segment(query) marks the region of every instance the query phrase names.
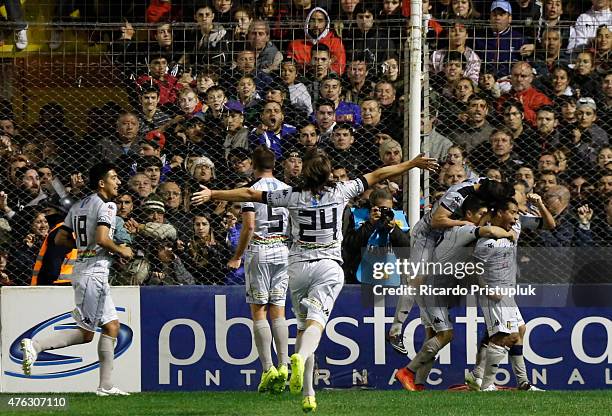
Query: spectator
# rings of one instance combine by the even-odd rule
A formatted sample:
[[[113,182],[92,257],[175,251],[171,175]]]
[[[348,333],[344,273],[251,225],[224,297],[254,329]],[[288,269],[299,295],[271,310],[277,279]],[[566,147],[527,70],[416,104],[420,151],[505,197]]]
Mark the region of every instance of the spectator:
[[[399,76],[401,75],[400,61],[399,58],[396,54],[392,54],[382,63],[382,74],[381,79],[392,83],[396,91],[404,91],[404,86],[403,77]],[[395,0],[388,0],[393,1]]]
[[[518,101],[514,100],[507,100],[502,107],[503,122],[504,126],[510,130],[513,134],[514,140],[514,150],[520,159],[531,166],[539,154],[533,147],[533,143],[535,132],[530,126],[524,123],[524,113],[522,104]],[[538,153],[534,156],[531,156],[535,153]]]
[[[254,16],[252,9],[246,5],[243,5],[236,8],[233,14],[233,20],[232,24],[234,28],[232,38],[233,40],[232,44],[236,44],[240,42],[243,43],[246,41],[249,30],[253,22]],[[269,33],[269,26],[268,31]],[[268,23],[264,21],[267,24]]]
[[[389,36],[389,32],[383,28],[377,27],[375,23],[376,10],[372,3],[366,2],[360,2],[354,10],[356,26],[342,33],[342,42],[349,58],[352,59],[356,52],[365,54],[367,61],[375,65],[382,63],[386,56],[396,51],[396,46],[393,39]]]
[[[211,0],[214,7],[214,10],[217,20],[223,24],[231,23],[232,16],[236,7],[233,0]]]
[[[555,98],[561,96],[571,96],[575,95],[575,91],[571,84],[572,80],[571,73],[568,68],[564,67],[557,67],[552,71],[551,78],[551,85],[548,90],[550,95]]]
[[[129,156],[137,156],[139,149],[139,143],[137,139],[139,134],[139,123],[138,118],[133,112],[125,112],[118,117],[117,124],[117,129],[114,137],[104,137],[98,143],[95,151],[96,159],[101,160],[108,160],[112,162],[116,162],[121,155]]]
[[[552,171],[539,171],[541,172],[538,177],[536,184],[536,191],[541,194],[544,194],[554,187],[559,185],[558,179],[556,174]]]
[[[564,138],[569,141],[572,155],[570,164],[573,168],[590,170],[596,162],[597,158],[597,150],[602,147],[608,145],[609,142],[608,133],[595,123],[597,120],[597,106],[592,98],[587,97],[578,100],[576,112],[577,122],[576,126],[571,133],[573,137]]]
[[[19,284],[10,278],[12,277],[6,272],[8,272],[7,268],[8,264],[9,253],[7,251],[5,247],[0,247],[0,286],[11,286]]]
[[[190,273],[194,278],[196,283],[209,285],[216,284],[220,284],[222,281],[220,273],[229,258],[229,252],[223,244],[216,241],[211,224],[211,220],[209,216],[201,212],[196,212],[193,217],[191,238],[187,244],[180,244],[178,249],[179,255],[185,266]]]
[[[555,158],[554,154],[550,153],[542,153],[539,158],[537,167],[540,174],[552,173],[556,175],[558,173],[559,169],[558,163],[556,158]]]
[[[391,219],[386,214],[388,211],[393,209],[393,197],[389,192],[383,189],[373,190],[369,198],[370,203],[369,218],[360,225],[357,229],[353,228],[348,228],[343,249],[343,268],[346,274],[345,281],[352,283],[356,282],[356,273],[362,258],[362,249],[368,246],[368,242],[372,234],[376,231],[385,235],[389,239],[389,243],[399,259],[401,250],[410,246],[410,238],[408,233],[401,230],[392,217]],[[385,211],[385,215],[381,214]]]
[[[265,102],[275,102],[280,104],[288,124],[297,125],[301,123],[302,121],[307,119],[310,114],[308,114],[290,105],[289,94],[290,96],[288,89],[282,84],[276,83],[268,89],[265,94]]]
[[[164,240],[152,245],[151,250],[152,254],[151,263],[151,269],[150,276],[146,283],[148,285],[191,285],[195,284],[195,280],[192,274],[187,270],[180,257],[175,254],[175,246],[173,241]]]
[[[532,168],[528,166],[521,166],[516,172],[515,176],[514,176],[517,181],[522,181],[526,184],[525,193],[528,194],[534,192],[535,184],[535,176]]]
[[[276,47],[270,40],[270,28],[267,22],[260,20],[256,20],[250,24],[247,37],[249,46],[256,54],[256,70],[266,73],[270,73],[278,70],[283,59],[282,55]]]
[[[312,123],[307,122],[298,128],[298,142],[296,146],[298,150],[303,153],[306,151],[316,149],[319,143],[320,139],[317,130],[316,126]]]
[[[445,19],[459,19],[467,21],[478,19],[480,17],[480,13],[474,9],[474,5],[472,0],[452,0],[447,2],[447,10],[442,12],[441,17]]]
[[[553,216],[556,226],[554,230],[542,230],[537,235],[538,245],[545,247],[557,247],[562,246],[567,247],[571,246],[574,236],[575,224],[573,220],[571,211],[568,209],[570,200],[570,192],[566,187],[558,185],[553,185],[544,193],[542,198],[545,205]]]
[[[330,100],[322,99],[317,102],[315,113],[314,113],[316,125],[319,131],[320,138],[323,143],[326,143],[331,137],[332,132],[336,123],[335,104]]]
[[[569,38],[569,28],[565,27],[561,22],[561,17],[563,14],[563,5],[561,0],[543,0],[543,13],[538,22],[538,26],[536,36],[536,40],[541,43],[542,39],[542,34],[552,29],[560,31],[560,41],[561,39],[563,49],[565,49],[567,41]]]
[[[598,72],[603,73],[611,69],[609,63],[609,61],[612,49],[612,27],[602,25],[598,27],[596,37],[594,44],[595,63],[595,67]]]
[[[145,19],[146,23],[152,23],[174,21],[182,21],[183,10],[182,9],[181,4],[174,3],[170,0],[152,0],[146,10]]]
[[[132,191],[124,191],[118,195],[115,201],[117,206],[117,216],[122,218],[124,221],[129,219],[135,207],[138,198],[134,195]]]
[[[476,94],[469,98],[466,115],[466,122],[457,129],[457,133],[451,139],[454,143],[462,146],[469,153],[480,144],[488,140],[493,130],[493,126],[486,120],[489,113],[489,104],[483,95]]]
[[[567,66],[570,62],[569,57],[562,48],[562,33],[560,30],[551,28],[546,30],[543,34],[541,44],[542,48],[537,49],[533,64],[538,76],[542,77],[551,74],[557,66]]]
[[[308,81],[307,86],[307,90],[311,98],[312,103],[316,104],[319,99],[320,86],[323,79],[334,73],[331,69],[331,54],[328,47],[322,44],[317,44],[312,48],[308,71],[306,75]],[[291,62],[295,62],[294,58],[289,58]]]
[[[332,176],[334,181],[337,182],[345,182],[350,180],[350,177],[347,169],[343,166],[338,165],[334,165],[332,168]]]
[[[281,106],[275,102],[268,102],[263,107],[261,114],[261,125],[255,129],[252,130],[249,136],[249,141],[252,147],[256,147],[263,144],[269,148],[274,152],[277,159],[281,159],[283,154],[283,150],[291,140],[291,136],[295,134],[297,130],[294,126],[284,123],[284,115]]]
[[[282,172],[283,181],[290,186],[294,186],[298,185],[301,174],[303,164],[302,163],[302,156],[300,152],[295,149],[291,149],[286,152],[286,156],[283,160],[282,164],[283,174]]]
[[[369,71],[367,62],[363,56],[355,55],[348,65],[347,71],[348,85],[345,89],[345,101],[356,103],[361,105],[363,101],[372,96],[374,85],[368,78]]]
[[[139,198],[137,205],[140,206],[142,201],[149,197],[150,193],[152,195],[153,189],[151,185],[151,181],[148,176],[143,173],[137,173],[129,179],[128,184],[129,189],[136,194]]]
[[[493,130],[489,139],[492,157],[486,159],[478,158],[474,158],[475,167],[477,171],[483,172],[492,167],[497,168],[504,177],[511,177],[524,163],[513,151],[514,143],[514,139],[511,131],[503,127]]]
[[[144,84],[141,89],[140,96],[140,111],[138,115],[139,127],[139,133],[142,135],[146,135],[149,131],[157,129],[163,129],[165,126],[171,119],[170,115],[158,108],[160,98],[159,87],[155,84]]]
[[[320,96],[324,99],[332,101],[334,104],[336,122],[341,123],[350,123],[354,125],[360,125],[362,121],[361,118],[361,108],[357,104],[341,100],[342,92],[342,86],[340,78],[336,74],[331,74],[322,80],[320,90]]]
[[[178,94],[177,104],[178,104],[180,109],[181,115],[183,119],[187,120],[197,115],[203,115],[202,108],[202,104],[199,100],[196,92],[189,87],[184,87]]]
[[[296,82],[297,76],[296,62],[291,59],[287,59],[281,63],[281,80],[283,84],[285,84],[289,91],[289,96],[292,107],[293,106],[299,111],[304,112],[309,115],[313,113],[311,97],[305,85],[300,82]],[[312,51],[313,58],[316,54],[316,49]]]
[[[461,146],[453,145],[448,148],[448,149],[443,160],[445,160],[441,168],[439,176],[439,182],[444,183],[450,181],[454,183],[455,179],[446,179],[446,177],[455,175],[456,178],[471,179],[477,178],[478,176],[474,171],[467,157],[467,154]],[[464,174],[460,176],[456,169],[450,169],[454,167],[460,167]]]
[[[520,33],[514,30],[511,25],[512,19],[512,7],[508,1],[495,1],[491,3],[490,27],[478,34],[474,44],[474,49],[485,62],[495,65],[496,71],[499,76],[509,75],[512,63],[519,60],[520,54],[528,54],[534,51],[533,45],[528,45],[524,36]]]
[[[532,66],[525,62],[517,62],[512,66],[511,81],[512,88],[509,92],[501,96],[497,102],[497,109],[499,110],[503,107],[503,103],[508,99],[513,98],[522,103],[524,111],[525,120],[533,126],[535,126],[536,116],[537,109],[544,105],[551,105],[552,101],[545,95],[533,87],[532,84],[534,78]]]
[[[187,220],[188,219],[187,214],[184,208],[185,203],[182,191],[178,183],[172,181],[168,181],[161,184],[158,189],[158,193],[164,203],[165,213],[165,218],[167,222],[175,227],[177,232],[177,238],[183,241],[187,241],[190,234],[191,226]]]
[[[9,262],[8,274],[14,282],[23,285],[28,284],[31,279],[33,267],[40,248],[49,230],[49,225],[45,217],[44,212],[37,208],[32,207],[24,210],[14,217],[12,223],[12,227],[15,239]]]
[[[210,140],[214,151],[219,141],[219,138],[224,136],[225,130],[223,114],[224,106],[227,101],[226,91],[221,86],[211,86],[206,93],[206,104],[208,109],[201,120],[206,127],[205,137]],[[217,151],[217,154],[213,154],[215,157],[222,152]]]
[[[538,147],[532,150],[532,152],[552,151],[551,149],[558,146],[562,140],[557,127],[559,123],[557,113],[554,107],[550,106],[543,106],[537,111],[536,120],[536,125],[537,139],[530,144]]]
[[[599,180],[598,187],[599,196],[603,198],[609,198],[612,194],[612,174],[611,174],[606,173],[601,176]]]
[[[24,20],[24,13],[22,3],[18,0],[5,0],[2,2],[5,7],[8,20],[13,22],[14,30],[14,47],[19,51],[26,49],[28,45],[28,25]]]
[[[393,84],[388,81],[382,80],[376,83],[374,91],[374,97],[380,104],[382,113],[381,118],[384,124],[403,126],[403,117],[400,116],[399,102],[396,98],[396,90]]]
[[[155,193],[160,183],[161,179],[161,173],[163,166],[162,161],[156,156],[144,156],[138,164],[137,167],[137,173],[144,173],[150,180],[153,193]]]
[[[214,86],[217,86],[219,78],[217,71],[214,67],[207,66],[198,71],[196,78],[196,92],[200,101],[206,104],[207,98],[206,92]],[[204,105],[202,111],[206,112],[208,109],[207,105]]]
[[[345,50],[341,40],[330,29],[330,19],[327,12],[320,7],[316,7],[311,10],[306,18],[304,30],[305,39],[301,40],[294,40],[289,43],[287,51],[287,55],[292,58],[298,63],[305,66],[311,59],[311,51],[315,45],[320,43],[328,47],[332,57],[331,62],[331,69],[335,72],[340,75],[344,73],[346,62]]]
[[[237,82],[237,99],[244,108],[246,122],[247,126],[251,126],[257,122],[258,115],[261,109],[262,100],[257,90],[255,79],[249,75],[245,75]]]
[[[249,150],[242,148],[235,148],[230,151],[228,157],[228,162],[231,168],[233,176],[236,180],[250,182],[253,178],[253,169],[251,153]]]
[[[225,141],[224,141],[223,145],[225,153],[225,159],[227,159],[231,150],[238,148],[249,149],[248,134],[248,130],[244,125],[244,107],[237,101],[231,100],[224,103],[225,111],[223,116],[226,129]]]
[[[465,45],[468,38],[468,32],[466,26],[460,20],[452,23],[448,29],[448,49],[440,49],[433,52],[431,57],[430,66],[434,72],[445,72],[445,67],[446,59],[449,52],[458,52],[462,54],[466,64],[462,75],[469,78],[476,83],[478,83],[481,63],[481,60],[474,50]],[[461,4],[467,4],[467,1],[461,0]]]
[[[139,76],[136,80],[137,86],[142,88],[146,84],[152,85],[153,84],[159,88],[159,99],[158,104],[162,106],[175,103],[180,86],[179,81],[176,77],[168,73],[168,62],[165,56],[156,55],[151,55],[148,67],[148,73]]]
[[[360,172],[363,170],[361,165],[363,156],[358,153],[353,145],[355,140],[353,127],[347,123],[340,123],[335,125],[331,138],[331,144],[326,151],[331,159],[336,165],[345,166],[355,172]]]
[[[579,95],[583,97],[590,97],[598,95],[600,88],[600,82],[599,75],[595,71],[595,61],[593,52],[589,51],[583,51],[577,54],[574,66],[573,82],[576,88],[580,93]]]
[[[568,51],[572,52],[589,43],[596,35],[597,28],[602,25],[612,26],[612,14],[610,7],[609,0],[592,0],[592,8],[588,11],[580,15],[576,21],[576,23],[570,30],[570,36],[568,46]]]
[[[608,173],[612,172],[612,147],[606,146],[600,149],[598,153],[597,160],[597,165],[600,172],[604,173]]]

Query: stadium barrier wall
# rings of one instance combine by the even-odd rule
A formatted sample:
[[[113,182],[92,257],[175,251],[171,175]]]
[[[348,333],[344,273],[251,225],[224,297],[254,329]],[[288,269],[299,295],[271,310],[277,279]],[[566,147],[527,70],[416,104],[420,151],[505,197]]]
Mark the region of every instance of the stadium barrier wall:
[[[248,308],[244,301],[244,288],[240,286],[181,286],[171,287],[113,288],[113,294],[123,325],[124,340],[120,340],[118,349],[124,348],[115,365],[115,379],[119,387],[132,391],[254,390],[259,380],[261,369],[252,340]],[[539,300],[518,297],[518,304],[530,305],[522,309],[528,328],[525,341],[525,355],[530,379],[539,386],[548,389],[580,390],[612,388],[612,285],[542,285],[533,286]],[[407,360],[393,351],[385,341],[386,328],[392,322],[393,300],[389,298],[386,306],[372,306],[371,298],[362,286],[348,285],[343,290],[330,319],[321,345],[316,354],[316,388],[369,387],[379,389],[398,389],[399,385],[394,379],[394,370],[406,364]],[[52,323],[58,329],[71,322],[68,313],[73,302],[70,288],[2,288],[2,391],[94,391],[97,380],[97,362],[96,349],[93,345],[72,347],[45,359],[44,364],[70,357],[73,361],[47,369],[46,365],[34,367],[34,373],[42,377],[22,378],[17,357],[19,339],[27,333],[48,329]],[[462,382],[464,373],[474,362],[479,335],[484,333],[483,319],[478,317],[474,308],[458,307],[452,313],[455,323],[455,338],[451,346],[442,350],[429,381],[432,388],[443,389]],[[425,334],[413,309],[404,334],[410,357],[414,355]],[[498,384],[512,386],[514,382],[510,366],[506,363],[498,376]],[[290,353],[295,340],[295,320],[287,305],[290,329]],[[127,333],[132,333],[131,344],[126,341]],[[533,306],[539,302],[548,306]]]

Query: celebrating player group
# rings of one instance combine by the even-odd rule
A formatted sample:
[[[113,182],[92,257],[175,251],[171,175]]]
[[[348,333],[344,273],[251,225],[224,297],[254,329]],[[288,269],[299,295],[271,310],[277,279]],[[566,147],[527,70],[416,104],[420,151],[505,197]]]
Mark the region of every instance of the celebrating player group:
[[[262,377],[257,390],[281,393],[289,380],[290,392],[303,395],[302,409],[307,412],[317,408],[313,383],[314,355],[344,281],[341,251],[344,210],[349,202],[380,181],[401,175],[413,168],[435,171],[439,166],[435,160],[420,155],[409,161],[379,169],[353,180],[338,182],[332,181],[332,164],[326,153],[320,150],[309,151],[304,157],[300,187],[291,187],[273,177],[275,158],[271,150],[262,145],[253,152],[255,181],[247,187],[230,190],[203,189],[193,194],[191,203],[198,205],[213,200],[241,202],[243,226],[236,251],[228,263],[229,268],[238,268],[244,261],[246,299],[252,316],[254,339],[262,366]],[[38,355],[44,351],[90,342],[99,326],[103,329],[97,348],[100,359],[100,382],[96,393],[101,396],[128,395],[112,383],[113,354],[119,325],[108,282],[109,267],[113,257],[131,259],[132,249],[112,242],[117,208],[114,202],[120,182],[112,164],[100,163],[90,170],[90,186],[94,193],[72,206],[54,244],[78,249],[72,280],[75,297],[74,317],[77,329],[21,341],[24,374],[29,375]],[[484,263],[484,273],[478,276],[478,284],[484,287],[513,287],[516,283],[516,246],[522,227],[554,227],[554,220],[537,195],[528,198],[538,211],[536,216],[518,211],[522,201],[512,185],[487,179],[477,179],[453,185],[414,227],[410,261],[461,262],[474,258]],[[507,352],[521,389],[535,390],[527,379],[522,352],[522,342],[525,326],[514,299],[506,296],[480,296],[478,300],[485,319],[488,335],[481,343],[476,367],[465,379],[470,388],[487,391],[494,390],[495,371]],[[405,389],[415,391],[423,389],[438,352],[452,340],[453,327],[447,310],[457,301],[442,297],[406,295],[399,300],[389,339],[395,349],[404,352],[402,326],[415,301],[419,306],[423,325],[427,328],[427,339],[413,360],[395,374]],[[288,289],[298,328],[294,354],[289,357],[285,302]],[[412,286],[429,285],[443,287],[453,280],[448,276],[424,275],[403,282]],[[272,356],[272,342],[276,347],[276,366]]]

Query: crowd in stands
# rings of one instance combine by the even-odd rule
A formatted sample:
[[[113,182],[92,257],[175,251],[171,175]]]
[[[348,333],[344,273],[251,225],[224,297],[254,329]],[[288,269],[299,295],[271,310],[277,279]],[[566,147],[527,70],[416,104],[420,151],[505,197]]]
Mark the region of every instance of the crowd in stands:
[[[115,241],[131,245],[138,254],[131,263],[115,262],[110,284],[243,284],[245,271],[225,267],[238,243],[241,227],[240,204],[223,202],[192,208],[189,197],[203,185],[216,189],[246,186],[253,178],[251,151],[262,144],[273,150],[277,158],[277,178],[299,187],[302,158],[309,149],[324,148],[334,161],[334,178],[340,182],[404,159],[405,48],[409,2],[398,0],[266,0],[242,3],[238,0],[186,1],[152,0],[123,11],[120,32],[103,35],[110,71],[120,70],[122,82],[111,87],[124,89],[129,99],[129,107],[110,102],[98,107],[80,103],[87,120],[87,132],[79,137],[66,123],[67,111],[50,96],[33,125],[20,125],[9,96],[0,105],[0,158],[4,167],[0,179],[0,285],[30,284],[33,266],[45,236],[61,222],[68,206],[90,192],[86,187],[88,170],[97,160],[111,160],[117,167],[123,186],[117,199],[118,217]],[[612,14],[609,0],[562,2],[558,0],[482,1],[423,1],[426,29],[429,107],[422,113],[423,150],[440,161],[443,169],[430,180],[432,203],[449,185],[480,176],[515,182],[519,196],[537,192],[557,221],[554,231],[538,231],[524,240],[529,247],[608,247],[612,239],[612,70],[608,59],[612,45]],[[405,193],[402,178],[394,178],[359,198],[352,206],[377,209],[380,198],[400,210]],[[355,282],[354,252],[364,239],[347,210],[345,230],[347,282]],[[62,24],[75,19],[70,10],[59,10],[49,49],[62,48]],[[99,16],[81,11],[83,21],[100,21]],[[531,209],[525,199],[518,201],[525,212]],[[406,246],[407,239],[397,235],[395,240]],[[10,19],[22,23],[14,12]]]

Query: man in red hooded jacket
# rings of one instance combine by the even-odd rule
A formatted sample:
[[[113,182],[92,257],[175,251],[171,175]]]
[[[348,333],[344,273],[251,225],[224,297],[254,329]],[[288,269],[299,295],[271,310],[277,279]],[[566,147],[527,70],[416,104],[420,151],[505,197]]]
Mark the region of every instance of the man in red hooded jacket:
[[[314,45],[319,44],[325,45],[329,48],[332,58],[331,68],[335,73],[340,75],[344,73],[346,64],[346,58],[345,49],[340,38],[330,29],[330,19],[328,14],[323,8],[315,7],[311,11],[306,17],[304,30],[305,34],[305,39],[301,40],[295,40],[290,43],[287,50],[287,55],[301,65],[306,65],[310,63],[311,59],[311,51]]]

